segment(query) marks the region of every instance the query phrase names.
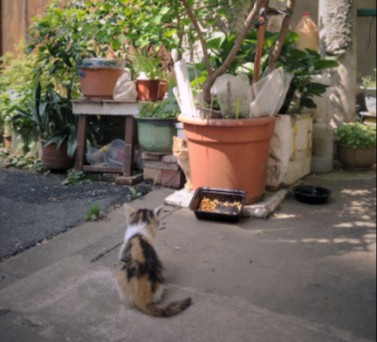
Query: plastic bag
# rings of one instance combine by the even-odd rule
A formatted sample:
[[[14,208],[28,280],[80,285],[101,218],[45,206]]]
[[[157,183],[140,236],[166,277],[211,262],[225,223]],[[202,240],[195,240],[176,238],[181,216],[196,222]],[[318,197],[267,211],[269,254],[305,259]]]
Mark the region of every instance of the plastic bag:
[[[119,139],[115,139],[109,144],[107,150],[105,154],[104,159],[106,163],[109,167],[123,167],[124,163],[125,155],[125,143],[124,141]]]
[[[218,77],[211,89],[211,94],[217,96],[223,118],[248,118],[250,111],[249,105],[251,101],[250,84],[248,76],[244,74],[233,76],[229,74],[225,74],[219,77]]]
[[[134,101],[136,100],[138,95],[135,82],[131,80],[131,79],[130,75],[128,71],[125,71],[118,79],[113,91],[113,99],[116,100],[125,100]]]
[[[272,116],[278,113],[283,104],[291,82],[293,75],[286,73],[280,68],[275,70],[251,86],[251,94],[252,100],[250,104],[250,117]]]
[[[89,164],[103,163],[104,161],[105,152],[102,147],[101,149],[88,146],[86,155],[86,159]]]

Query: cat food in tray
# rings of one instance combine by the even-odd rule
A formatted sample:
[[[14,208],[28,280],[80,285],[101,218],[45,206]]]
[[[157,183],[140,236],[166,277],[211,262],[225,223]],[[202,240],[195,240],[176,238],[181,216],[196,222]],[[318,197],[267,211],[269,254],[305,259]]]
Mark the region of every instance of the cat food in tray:
[[[198,219],[213,220],[229,222],[238,222],[240,218],[242,210],[246,197],[245,191],[237,190],[220,189],[216,188],[201,187],[196,190],[190,203],[189,207],[195,214]]]

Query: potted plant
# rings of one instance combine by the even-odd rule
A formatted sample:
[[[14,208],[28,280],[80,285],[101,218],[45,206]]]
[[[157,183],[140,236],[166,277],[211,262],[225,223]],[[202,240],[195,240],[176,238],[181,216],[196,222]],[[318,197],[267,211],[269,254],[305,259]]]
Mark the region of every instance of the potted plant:
[[[146,51],[135,51],[132,58],[132,66],[135,73],[137,91],[138,93],[138,101],[155,101],[162,100],[166,94],[167,88],[166,74],[162,65],[162,58],[154,53],[149,53]]]
[[[128,52],[125,33],[126,21],[126,14],[124,8],[124,2],[119,0],[110,0],[105,2],[72,0],[64,2],[53,0],[41,17],[37,18],[30,27],[28,46],[30,51],[36,50],[38,58],[40,71],[53,76],[54,80],[74,82],[73,95],[80,94],[80,88],[83,95],[91,98],[95,97],[102,98],[112,98],[113,90],[117,80],[123,72]]]
[[[262,39],[248,40],[248,35],[260,12],[261,2],[255,1],[251,4],[245,4],[241,11],[247,14],[242,26],[228,32],[230,36],[234,37],[232,41],[225,39],[224,52],[213,57],[211,53],[217,38],[211,41],[205,40],[205,34],[214,30],[206,31],[202,29],[198,19],[202,15],[209,18],[210,14],[201,13],[199,9],[193,8],[188,1],[182,0],[183,6],[194,27],[203,52],[203,59],[202,64],[205,68],[195,82],[200,83],[202,92],[200,106],[209,105],[209,110],[203,112],[203,117],[195,117],[197,113],[185,113],[179,116],[179,120],[184,123],[184,133],[188,141],[188,146],[192,181],[194,189],[204,186],[233,189],[241,189],[247,192],[246,204],[251,204],[261,200],[264,194],[267,174],[270,142],[274,132],[275,117],[270,115],[275,113],[265,113],[266,117],[250,118],[245,117],[239,110],[237,103],[231,103],[225,117],[214,118],[212,109],[214,103],[211,90],[223,74],[238,68],[246,69],[251,67],[250,55],[242,56],[243,48],[248,45],[253,47],[253,53],[258,45],[263,45]],[[289,10],[293,10],[293,5],[291,1]],[[254,61],[258,61],[258,53]],[[185,95],[180,94],[183,101]],[[209,20],[210,25],[215,24]],[[257,68],[253,72],[258,72]]]
[[[338,148],[338,159],[345,169],[354,170],[364,170],[369,168],[376,163],[376,125],[367,125],[357,122],[350,123],[345,123],[335,130],[335,141]]]
[[[34,100],[27,111],[20,108],[19,113],[12,118],[15,127],[20,127],[18,133],[26,140],[30,140],[30,134],[37,135],[42,144],[42,160],[46,168],[57,170],[65,170],[71,168],[74,163],[74,155],[77,143],[76,139],[77,133],[77,118],[73,115],[70,94],[70,87],[67,85],[67,97],[62,96],[54,90],[50,83],[43,92],[41,84],[42,83],[38,82],[35,91]],[[26,119],[29,125],[20,126],[19,122]]]
[[[138,142],[142,149],[147,152],[170,154],[172,150],[173,136],[176,135],[175,123],[177,122],[177,117],[180,111],[177,102],[170,91],[168,98],[164,100],[156,102],[140,102],[140,110],[137,119]]]

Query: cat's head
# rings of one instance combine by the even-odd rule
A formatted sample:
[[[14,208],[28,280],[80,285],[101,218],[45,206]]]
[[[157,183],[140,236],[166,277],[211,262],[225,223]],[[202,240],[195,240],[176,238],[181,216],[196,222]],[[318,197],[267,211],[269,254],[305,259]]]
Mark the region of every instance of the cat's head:
[[[175,136],[173,136],[173,154],[176,155],[182,152],[182,151],[186,151],[188,146],[187,141],[186,139],[182,139]]]
[[[160,224],[160,215],[164,206],[161,206],[155,209],[137,209],[133,208],[125,203],[124,208],[126,216],[127,227],[133,226],[137,226],[144,227],[150,235],[151,237],[155,238],[158,229]]]

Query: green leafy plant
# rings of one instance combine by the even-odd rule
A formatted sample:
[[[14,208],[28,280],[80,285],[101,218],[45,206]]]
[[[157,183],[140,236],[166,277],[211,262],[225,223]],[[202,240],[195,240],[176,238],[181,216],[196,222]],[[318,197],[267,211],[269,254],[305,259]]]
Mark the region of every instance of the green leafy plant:
[[[141,196],[142,196],[142,193],[139,192],[136,187],[129,187],[130,194],[127,195],[128,200],[131,201],[132,201],[136,199]]]
[[[376,146],[376,125],[367,125],[357,122],[351,123],[345,123],[339,127],[335,131],[335,140],[337,144],[347,145],[351,146],[355,148],[364,147],[372,147]]]
[[[33,97],[33,91],[35,84],[33,74],[34,76],[34,68],[36,59],[34,55],[26,54],[24,50],[24,42],[21,42],[17,49],[17,56],[13,53],[8,52],[4,56],[0,57],[1,70],[0,75],[0,131],[9,131],[8,133],[13,130],[11,118],[18,113],[18,108],[27,109],[30,101]],[[25,123],[23,122],[19,122],[19,126]]]
[[[21,155],[14,155],[0,151],[0,158],[5,166],[6,167],[12,167],[20,169],[35,169],[39,172],[39,162],[34,156],[29,154]]]
[[[369,75],[361,78],[363,86],[365,89],[374,88],[375,90],[376,86],[376,71],[377,69],[375,67],[374,72],[372,75]]]
[[[86,178],[86,174],[82,171],[81,171],[74,169],[69,169],[67,173],[67,178],[60,184],[65,185],[77,185],[86,184],[91,182],[90,180]]]
[[[104,213],[102,212],[100,204],[96,203],[93,203],[87,211],[85,216],[85,220],[88,221],[95,221],[101,219],[103,216],[104,218]]]
[[[38,81],[35,91],[33,100],[29,105],[28,110],[18,109],[18,115],[15,115],[12,120],[15,127],[21,121],[26,121],[29,127],[22,127],[18,129],[18,132],[26,142],[37,137],[44,141],[45,146],[56,142],[58,149],[65,140],[68,143],[67,152],[70,157],[74,155],[77,143],[77,117],[72,113],[71,92],[71,88],[69,84],[67,87],[67,96],[65,97],[56,92],[51,84],[48,84],[45,91],[42,91],[42,85]],[[32,132],[32,138],[30,135]]]
[[[164,70],[163,70],[161,57],[152,55],[149,55],[145,52],[135,52],[132,57],[132,66],[136,75],[135,76],[139,76],[143,73],[148,79],[155,80],[162,80],[166,79],[166,74]]]
[[[172,92],[170,91],[167,99],[161,101],[155,102],[143,102],[140,106],[139,117],[144,118],[153,118],[172,119],[176,119],[180,113],[180,109]]]
[[[299,113],[305,108],[316,108],[316,104],[313,100],[313,97],[322,95],[326,90],[327,86],[321,83],[313,81],[313,76],[321,75],[324,71],[338,66],[338,62],[334,59],[329,57],[323,57],[317,52],[307,49],[303,51],[297,49],[296,44],[298,40],[297,34],[293,32],[289,32],[287,35],[286,40],[278,61],[278,66],[282,67],[287,72],[291,73],[293,76],[290,86],[283,105],[280,111],[282,113]],[[297,94],[298,96],[298,103],[294,106],[294,99]]]

